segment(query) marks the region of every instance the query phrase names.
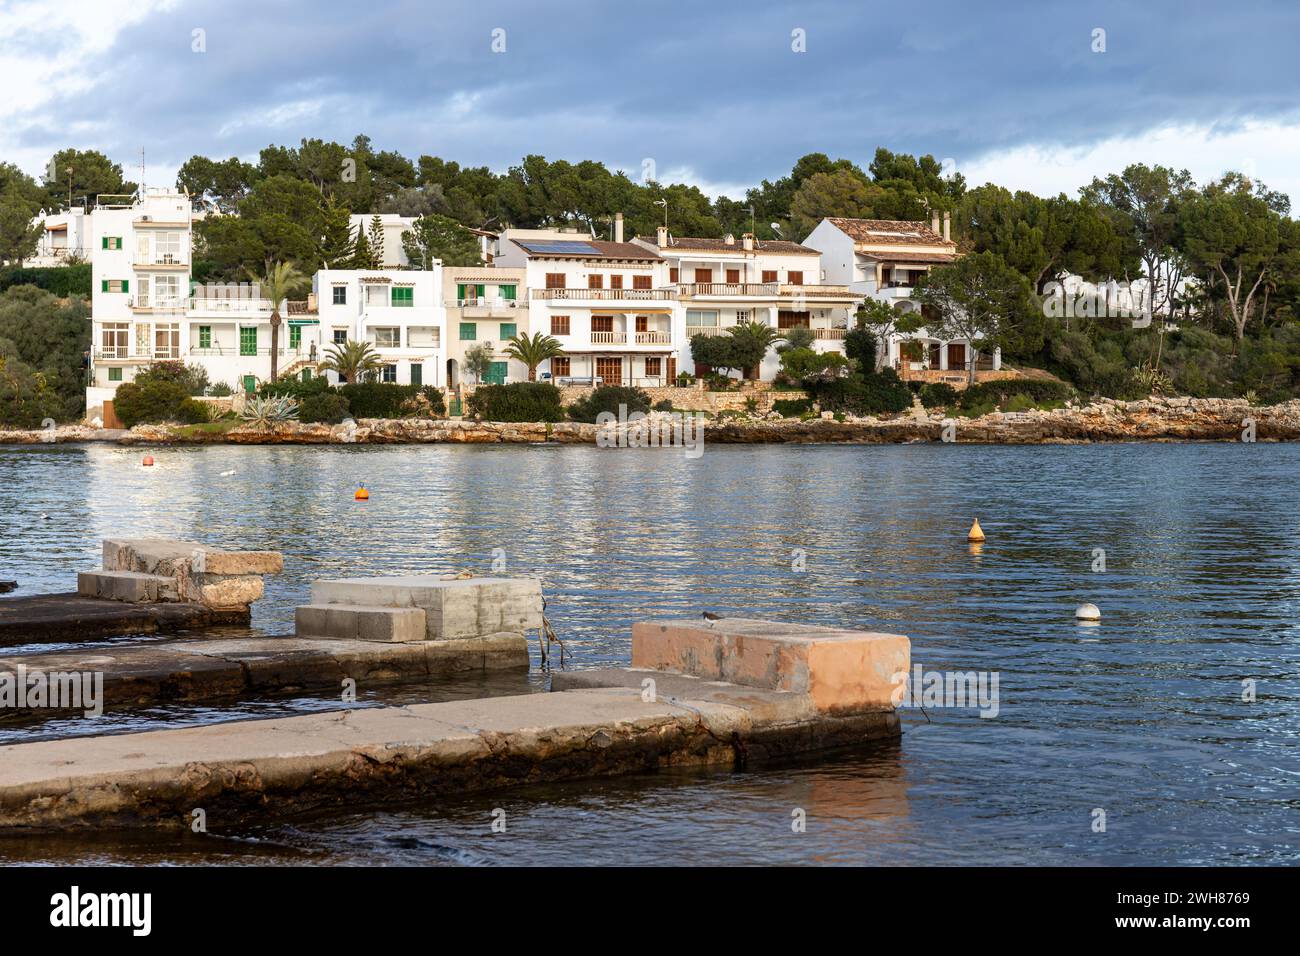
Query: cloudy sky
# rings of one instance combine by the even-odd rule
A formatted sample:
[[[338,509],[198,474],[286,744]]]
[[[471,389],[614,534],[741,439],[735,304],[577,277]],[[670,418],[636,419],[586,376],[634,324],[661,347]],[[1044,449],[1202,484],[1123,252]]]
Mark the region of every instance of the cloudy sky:
[[[1300,3],[1004,0],[931,0],[924,4],[856,0],[639,2],[331,0],[303,3],[274,0],[0,0],[0,157],[37,174],[58,147],[97,148],[133,170],[145,149],[148,184],[164,185],[191,154],[254,159],[261,146],[313,137],[349,142],[356,132],[413,157],[424,152],[502,171],[528,152],[573,160],[594,158],[637,175],[649,159],[661,180],[694,182],[708,192],[738,195],[751,183],[786,174],[797,157],[815,150],[867,164],[877,145],[945,159],[974,185],[987,181],[1043,193],[1073,191],[1096,175],[1139,161],[1187,167],[1200,181],[1238,168],[1300,199]]]

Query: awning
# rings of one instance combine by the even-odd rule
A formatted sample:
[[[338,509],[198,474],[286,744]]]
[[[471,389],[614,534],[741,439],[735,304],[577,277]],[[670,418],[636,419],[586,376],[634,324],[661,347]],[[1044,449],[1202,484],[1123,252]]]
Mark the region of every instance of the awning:
[[[319,318],[288,318],[288,326],[300,326],[319,325],[320,321]]]

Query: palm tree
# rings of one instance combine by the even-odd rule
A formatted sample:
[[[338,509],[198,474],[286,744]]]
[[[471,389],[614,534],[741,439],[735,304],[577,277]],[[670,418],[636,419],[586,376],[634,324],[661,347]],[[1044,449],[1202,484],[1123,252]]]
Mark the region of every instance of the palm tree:
[[[523,334],[517,334],[508,341],[505,351],[506,355],[526,365],[528,369],[528,381],[536,381],[536,369],[543,362],[563,355],[563,347],[555,337],[537,332],[530,337]]]
[[[742,370],[742,374],[747,378],[758,378],[761,362],[773,344],[785,338],[784,330],[779,330],[763,322],[750,320],[739,322],[728,330],[733,337],[753,349],[758,358],[758,363],[751,368]]]
[[[383,363],[379,355],[368,342],[349,340],[331,345],[326,356],[318,365],[318,371],[335,371],[342,381],[356,382],[381,368]]]
[[[271,303],[270,325],[271,329],[271,356],[270,381],[275,381],[278,376],[279,329],[281,324],[281,309],[288,298],[302,287],[310,280],[299,271],[293,262],[282,262],[272,263],[268,260],[265,275],[259,276],[247,269],[248,274],[260,287],[261,295]]]

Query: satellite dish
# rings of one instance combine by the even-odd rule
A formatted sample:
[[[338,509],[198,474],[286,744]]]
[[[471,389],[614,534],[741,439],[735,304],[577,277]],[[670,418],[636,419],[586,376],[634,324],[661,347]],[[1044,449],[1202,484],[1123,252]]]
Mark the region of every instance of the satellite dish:
[[[781,236],[781,229],[778,223],[772,222],[774,223],[770,223],[770,227],[777,236]]]

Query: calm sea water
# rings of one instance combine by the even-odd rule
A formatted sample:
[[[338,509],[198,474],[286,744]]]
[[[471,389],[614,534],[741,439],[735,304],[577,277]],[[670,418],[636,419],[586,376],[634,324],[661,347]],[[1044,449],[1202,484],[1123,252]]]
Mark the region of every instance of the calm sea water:
[[[286,634],[312,579],[345,574],[487,572],[499,547],[512,573],[540,576],[575,668],[626,662],[631,621],[703,611],[904,632],[927,670],[998,672],[1001,712],[990,720],[971,710],[906,711],[902,742],[830,759],[740,772],[668,773],[454,798],[196,836],[119,833],[0,840],[0,860],[507,864],[526,863],[834,863],[1277,864],[1300,860],[1300,450],[1297,445],[1193,444],[1008,447],[929,445],[870,447],[711,446],[695,461],[677,451],[544,447],[202,448],[153,451],[156,467],[140,468],[141,451],[101,446],[0,449],[0,579],[19,579],[23,592],[69,589],[76,570],[96,565],[100,537],[151,534],[200,538],[221,546],[283,550],[287,566],[254,613],[257,630]],[[340,707],[337,701],[293,697],[221,708],[154,708],[88,721],[0,727],[2,742],[73,733],[131,730]],[[465,687],[406,685],[375,690],[361,705],[462,695]],[[538,678],[482,681],[473,694],[544,689]],[[1076,626],[1072,609],[1087,600],[1103,609],[1101,627]],[[989,535],[978,554],[964,540],[975,516]],[[507,832],[492,833],[492,812],[506,810]],[[351,492],[364,481],[371,500],[355,504]],[[792,813],[806,813],[806,832],[792,832]],[[1242,700],[1244,680],[1256,681],[1255,702]],[[1095,549],[1105,550],[1106,572],[1094,573]],[[1105,810],[1106,832],[1093,832],[1097,810]]]

